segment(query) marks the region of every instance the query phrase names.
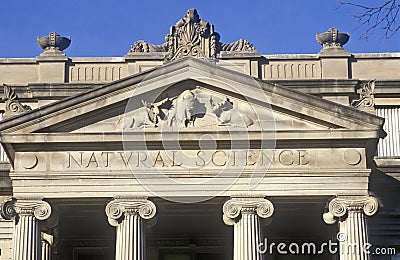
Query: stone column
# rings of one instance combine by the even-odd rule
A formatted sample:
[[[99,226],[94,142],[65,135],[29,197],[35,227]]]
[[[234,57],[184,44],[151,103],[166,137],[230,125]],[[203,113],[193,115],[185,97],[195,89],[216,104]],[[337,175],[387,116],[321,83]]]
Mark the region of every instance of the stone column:
[[[46,220],[51,214],[51,207],[46,201],[22,200],[17,200],[14,205],[15,211],[17,215],[14,239],[14,260],[41,260],[41,232],[40,221]]]
[[[156,213],[156,207],[154,203],[144,198],[135,198],[133,199],[115,199],[107,204],[105,211],[109,221],[109,223],[117,228],[116,233],[116,249],[115,260],[145,260],[145,243],[142,220],[150,219],[154,217]]]
[[[42,255],[41,260],[51,260],[52,258],[52,247],[51,249],[53,242],[53,236],[49,234],[42,232],[41,235],[42,253]]]
[[[259,260],[264,259],[258,249],[261,241],[260,218],[268,218],[273,215],[274,208],[272,203],[268,200],[261,197],[233,197],[223,205],[223,212],[224,222],[228,225],[234,225],[234,235],[233,258],[235,260]]]
[[[329,203],[328,212],[324,214],[324,219],[327,224],[334,224],[339,219],[339,231],[337,238],[339,242],[340,260],[370,260],[368,250],[370,250],[368,240],[368,233],[366,216],[372,216],[377,212],[379,205],[378,201],[375,197],[369,196],[345,196],[332,199]]]

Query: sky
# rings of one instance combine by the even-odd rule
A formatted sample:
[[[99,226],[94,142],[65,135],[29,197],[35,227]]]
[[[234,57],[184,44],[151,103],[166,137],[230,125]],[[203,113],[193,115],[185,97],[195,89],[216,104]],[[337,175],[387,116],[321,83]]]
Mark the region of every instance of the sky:
[[[349,7],[339,7],[338,0],[260,0],[250,1],[222,0],[216,1],[204,0],[200,1],[188,0],[141,1],[129,0],[69,0],[65,1],[5,0],[0,3],[1,16],[0,29],[0,58],[25,57],[37,57],[42,51],[36,42],[37,36],[44,36],[53,30],[63,36],[71,36],[72,40],[71,46],[64,51],[68,57],[123,57],[135,41],[142,40],[155,44],[163,44],[165,35],[169,33],[169,27],[181,19],[188,8],[196,8],[201,18],[213,24],[216,30],[221,36],[221,42],[229,43],[241,39],[246,39],[254,44],[255,48],[262,54],[318,53],[321,47],[315,40],[315,32],[324,32],[335,26],[339,31],[351,33],[350,41],[343,47],[351,53],[390,52],[400,52],[400,32],[390,39],[381,39],[382,34],[378,31],[367,40],[359,39],[363,32],[362,28],[358,29],[358,22],[351,16],[359,10]],[[374,0],[370,3],[378,2],[381,0]]]

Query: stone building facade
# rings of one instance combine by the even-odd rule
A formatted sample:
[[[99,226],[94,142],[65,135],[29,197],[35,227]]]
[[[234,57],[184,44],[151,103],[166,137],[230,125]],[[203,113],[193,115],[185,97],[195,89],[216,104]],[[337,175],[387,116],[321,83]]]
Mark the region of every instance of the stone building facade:
[[[342,259],[399,259],[400,235],[400,133],[400,53],[349,53],[343,47],[350,37],[334,28],[316,36],[323,49],[317,54],[261,55],[248,40],[224,43],[212,24],[200,18],[196,10],[191,9],[172,27],[163,44],[157,45],[142,41],[135,42],[124,57],[69,58],[63,52],[71,40],[54,33],[37,39],[44,52],[35,58],[0,58],[0,82],[4,84],[4,94],[0,108],[3,118],[0,124],[2,148],[1,177],[0,259],[115,260],[173,260]]]

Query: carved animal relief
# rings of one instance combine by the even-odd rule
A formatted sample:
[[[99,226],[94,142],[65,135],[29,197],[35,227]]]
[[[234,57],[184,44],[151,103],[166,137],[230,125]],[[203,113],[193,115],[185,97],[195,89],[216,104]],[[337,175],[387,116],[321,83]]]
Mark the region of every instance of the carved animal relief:
[[[146,99],[141,101],[143,106],[133,111],[129,116],[125,118],[125,129],[155,128],[159,127],[172,128],[207,127],[223,126],[237,128],[242,128],[251,126],[254,122],[251,118],[234,107],[234,103],[227,97],[223,98],[214,96],[198,90],[185,90],[173,98],[168,97],[150,104]]]

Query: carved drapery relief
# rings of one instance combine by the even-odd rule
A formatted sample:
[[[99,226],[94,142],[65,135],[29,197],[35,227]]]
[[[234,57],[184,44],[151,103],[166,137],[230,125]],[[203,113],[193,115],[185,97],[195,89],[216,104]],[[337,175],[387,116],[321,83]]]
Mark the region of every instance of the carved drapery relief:
[[[189,9],[183,18],[170,28],[170,33],[165,38],[165,43],[158,45],[151,44],[141,40],[136,42],[132,45],[128,55],[136,53],[166,52],[165,57],[167,61],[180,59],[185,57],[212,58],[216,58],[218,53],[221,51],[234,52],[250,52],[257,53],[253,45],[246,40],[241,39],[232,43],[220,43],[220,35],[214,31],[214,26],[203,19],[200,19],[196,9]]]
[[[202,119],[207,115],[211,115],[219,122],[215,123],[220,126],[226,126],[235,128],[240,127],[249,127],[255,123],[249,116],[235,108],[233,103],[228,97],[222,98],[217,97],[195,90],[185,90],[181,93],[173,98],[167,96],[161,100],[151,103],[144,100],[141,101],[143,106],[135,110],[131,117],[128,117],[128,124],[125,123],[124,129],[137,129],[147,127],[160,127],[164,126],[173,128],[176,127],[180,128],[193,127],[197,127],[196,121]]]
[[[18,99],[18,97],[14,90],[9,86],[5,84],[3,84],[4,88],[4,96],[3,100],[5,101],[5,112],[8,113],[20,113],[30,111],[32,110],[29,106],[21,104]]]

